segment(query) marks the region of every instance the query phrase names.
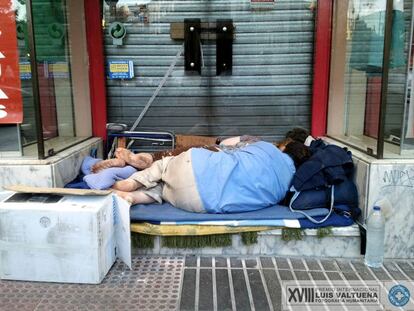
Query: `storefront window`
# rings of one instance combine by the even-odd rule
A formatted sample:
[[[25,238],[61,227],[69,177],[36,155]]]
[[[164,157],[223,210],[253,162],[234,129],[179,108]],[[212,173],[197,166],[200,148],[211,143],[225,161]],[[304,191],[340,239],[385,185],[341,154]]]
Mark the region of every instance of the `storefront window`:
[[[0,126],[0,133],[3,140],[13,134],[14,145],[7,147],[3,146],[1,152],[7,156],[7,152],[18,151],[23,157],[37,157],[39,146],[43,149],[40,153],[39,157],[48,157],[86,138],[91,134],[83,131],[80,136],[77,132],[76,114],[85,114],[85,110],[75,111],[74,84],[72,78],[73,60],[73,51],[82,48],[73,43],[73,30],[70,13],[79,14],[75,12],[71,12],[70,7],[74,1],[54,0],[31,1],[31,8],[32,20],[28,19],[27,3],[23,0],[14,0],[9,2],[7,9],[8,13],[1,16],[2,22],[7,22],[15,28],[10,31],[15,36],[14,40],[8,40],[8,55],[17,53],[17,62],[15,68],[10,67],[14,74],[18,79],[13,86],[18,92],[22,103],[20,113],[22,120],[12,120]],[[31,48],[29,37],[31,34],[28,25],[32,21],[34,48],[35,54]],[[34,98],[33,79],[37,79],[39,99]],[[31,60],[36,59],[37,77],[31,67]],[[38,108],[40,117],[36,118],[36,108]],[[84,35],[77,33],[77,37]],[[40,140],[44,144],[39,144]]]
[[[407,106],[411,97],[406,95],[409,90],[407,82],[408,77],[407,72],[412,36],[412,20],[413,0],[396,0],[392,2],[385,0],[336,0],[334,8],[334,20],[332,50],[330,91],[328,121],[328,135],[340,140],[377,157],[392,157],[409,156],[410,135],[407,130],[414,121],[413,117],[408,114]],[[389,41],[385,38],[387,26],[391,27]],[[392,18],[387,21],[387,2],[391,9],[389,13]],[[388,50],[390,56],[384,59]]]

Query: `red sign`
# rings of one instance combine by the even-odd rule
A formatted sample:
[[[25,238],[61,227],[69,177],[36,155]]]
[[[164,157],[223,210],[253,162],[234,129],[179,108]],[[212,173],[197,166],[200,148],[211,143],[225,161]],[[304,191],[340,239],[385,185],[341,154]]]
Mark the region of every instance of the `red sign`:
[[[18,53],[16,33],[15,12],[12,8],[12,0],[0,0],[0,124],[22,123],[23,117],[22,102],[21,87],[19,71]]]

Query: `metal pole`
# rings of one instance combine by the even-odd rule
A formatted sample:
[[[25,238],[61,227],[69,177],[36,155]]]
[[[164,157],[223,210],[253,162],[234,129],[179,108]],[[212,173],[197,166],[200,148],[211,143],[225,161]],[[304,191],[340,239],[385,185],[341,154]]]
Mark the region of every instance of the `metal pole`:
[[[36,129],[36,133],[38,149],[38,159],[45,159],[44,148],[43,129],[41,112],[38,76],[35,37],[33,26],[32,0],[27,0],[26,3],[27,29],[28,27],[28,38],[30,58],[32,78],[32,88],[34,109],[35,115]]]
[[[379,118],[378,133],[377,148],[377,158],[382,159],[384,155],[384,130],[386,118],[386,110],[388,90],[388,83],[389,67],[392,36],[393,9],[393,0],[387,0],[386,7],[385,25],[384,34],[383,62],[382,66],[381,93],[380,105]]]

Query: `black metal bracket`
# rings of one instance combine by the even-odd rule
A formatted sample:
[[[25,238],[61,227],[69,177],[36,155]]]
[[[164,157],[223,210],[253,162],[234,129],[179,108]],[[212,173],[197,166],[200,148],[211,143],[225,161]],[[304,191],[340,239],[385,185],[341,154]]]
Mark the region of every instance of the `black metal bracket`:
[[[184,19],[184,45],[185,67],[185,71],[196,71],[201,75],[201,44],[200,39],[201,27],[201,23],[200,19]]]
[[[235,28],[232,19],[219,19],[214,23],[201,23],[200,19],[184,19],[184,23],[171,23],[170,34],[172,39],[177,40],[184,39],[185,71],[196,71],[201,74],[202,59],[201,48],[201,40],[216,40],[216,75],[232,75],[233,55],[233,48],[234,32]]]
[[[230,19],[219,19],[216,23],[216,33],[217,37],[216,40],[216,75],[222,75],[220,74],[231,75],[232,73],[232,69],[233,47],[233,36],[234,30],[233,21]]]

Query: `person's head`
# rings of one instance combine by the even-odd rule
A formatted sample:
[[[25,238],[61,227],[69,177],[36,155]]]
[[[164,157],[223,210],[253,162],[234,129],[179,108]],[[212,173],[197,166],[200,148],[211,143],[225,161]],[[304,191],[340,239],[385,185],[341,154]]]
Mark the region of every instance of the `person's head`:
[[[288,143],[287,143],[282,151],[290,156],[294,162],[296,168],[300,166],[302,164],[311,156],[311,153],[309,147],[305,146],[304,144],[297,141],[292,141]]]
[[[287,144],[293,141],[299,142],[303,144],[304,144],[309,135],[308,131],[302,128],[293,128],[293,129],[287,132],[284,139],[274,144],[283,152]]]
[[[303,144],[306,140],[309,135],[309,132],[306,130],[302,128],[293,128],[293,129],[287,132],[285,136],[287,140],[288,138],[294,141],[299,142]]]

